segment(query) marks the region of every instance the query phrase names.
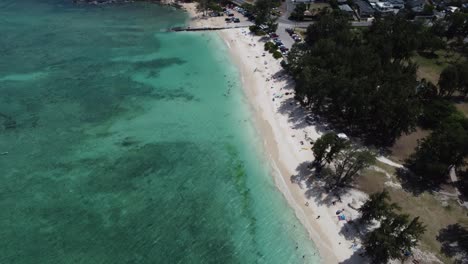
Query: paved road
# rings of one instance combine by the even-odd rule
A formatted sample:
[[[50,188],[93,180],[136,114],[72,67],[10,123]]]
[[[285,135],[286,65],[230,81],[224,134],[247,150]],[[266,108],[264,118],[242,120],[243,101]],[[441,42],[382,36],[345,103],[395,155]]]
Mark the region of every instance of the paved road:
[[[283,4],[282,9],[282,16],[278,18],[277,23],[278,21],[278,28],[276,32],[283,43],[286,47],[290,49],[295,42],[285,30],[288,28],[306,28],[310,25],[314,23],[313,21],[300,22],[292,21],[288,19],[290,13],[294,10],[295,4],[292,0],[286,0],[285,4]],[[245,20],[244,16],[233,10],[237,17],[241,18],[241,23],[236,23],[236,26],[245,26],[252,25],[252,23]],[[364,21],[356,22],[351,22],[352,26],[363,27],[371,25],[371,22]],[[239,5],[240,5],[246,2],[245,0],[230,0]],[[234,26],[234,23],[231,25]]]
[[[295,42],[291,37],[286,31],[285,29],[291,27],[287,24],[281,23],[278,23],[278,28],[276,32],[276,33],[279,37],[285,46],[286,47],[290,49]]]

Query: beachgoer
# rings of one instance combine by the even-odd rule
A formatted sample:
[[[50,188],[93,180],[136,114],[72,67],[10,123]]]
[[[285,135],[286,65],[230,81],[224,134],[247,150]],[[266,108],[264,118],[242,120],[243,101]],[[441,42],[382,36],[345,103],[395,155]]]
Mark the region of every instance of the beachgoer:
[[[318,215],[316,219],[319,219],[320,217],[320,215]]]
[[[304,204],[307,206],[309,206],[309,203],[307,202]]]

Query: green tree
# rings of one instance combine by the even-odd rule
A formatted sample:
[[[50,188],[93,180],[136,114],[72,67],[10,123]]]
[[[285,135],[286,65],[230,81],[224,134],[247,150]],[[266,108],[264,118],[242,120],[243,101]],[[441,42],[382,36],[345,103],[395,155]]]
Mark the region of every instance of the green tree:
[[[419,46],[418,36],[419,26],[411,22],[400,16],[391,15],[383,18],[376,18],[367,32],[366,37],[370,44],[381,57],[383,60],[388,61],[392,59],[399,61],[404,59],[408,59],[412,56],[412,52]]]
[[[347,147],[349,143],[346,139],[339,138],[335,133],[331,132],[323,135],[318,139],[317,139],[312,148],[313,153],[315,158],[314,163],[315,168],[319,171],[327,164],[325,163],[331,163],[336,155],[342,150]]]
[[[338,13],[332,13],[322,16],[318,22],[309,26],[307,31],[306,44],[294,45],[288,56],[288,70],[293,76],[296,82],[295,92],[297,98],[304,106],[312,108],[315,112],[342,126],[346,126],[349,132],[364,135],[369,142],[381,145],[391,145],[397,136],[414,130],[421,112],[422,88],[428,93],[429,83],[421,85],[416,80],[416,65],[407,60],[384,59],[374,46],[370,45],[367,34],[358,33],[350,28],[349,21]],[[391,25],[391,30],[397,30],[393,23],[384,22]],[[404,37],[395,39],[405,41]],[[366,62],[362,63],[362,58],[366,58]]]
[[[279,2],[280,1],[270,0],[257,0],[254,5],[253,11],[255,15],[255,25],[257,26],[266,25],[272,29],[274,28],[271,28],[278,25],[275,22],[277,18],[273,16],[272,15],[272,10],[273,8],[278,6]],[[273,31],[275,30],[270,30]]]
[[[407,162],[407,166],[418,176],[421,183],[426,183],[428,187],[437,186],[445,181],[451,166],[460,166],[464,164],[464,159],[468,154],[468,121],[465,117],[453,116],[452,118],[448,118],[435,130],[426,138],[419,143],[414,154],[411,155]]]
[[[419,45],[418,49],[421,51],[430,52],[428,53],[434,56],[435,55],[435,51],[445,48],[446,44],[444,40],[440,37],[442,35],[437,35],[432,32],[431,29],[426,29],[420,34],[419,39]]]
[[[364,150],[360,150],[352,148],[348,148],[343,150],[337,154],[333,164],[334,164],[334,172],[329,175],[330,184],[332,188],[344,187],[346,185],[352,182],[361,171],[371,165],[375,162],[375,157],[370,151]]]
[[[295,7],[289,18],[291,20],[299,21],[303,21],[304,19],[304,13],[307,9],[306,5],[304,3],[300,3],[295,6]]]
[[[427,4],[426,4],[423,9],[422,14],[423,15],[433,15],[433,14],[435,7],[433,5]]]
[[[336,39],[341,36],[342,38],[345,33],[349,36],[349,30],[351,26],[349,20],[347,16],[340,12],[335,11],[330,14],[323,15],[316,23],[312,24],[307,28],[305,40],[307,44],[312,45],[317,41],[321,39],[332,38]]]
[[[395,62],[385,65],[383,72],[386,76],[379,77],[382,81],[373,94],[368,107],[368,115],[373,122],[360,125],[367,126],[367,131],[372,131],[373,137],[377,138],[380,143],[384,145],[391,145],[395,138],[399,137],[402,133],[408,133],[416,126],[421,110],[421,105],[417,96],[417,92],[416,88],[418,84],[415,78],[416,74],[416,65],[408,62],[406,63]]]
[[[399,210],[401,208],[395,203],[391,203],[389,194],[386,190],[376,193],[371,194],[369,199],[358,209],[361,214],[361,222],[368,223],[373,220],[378,220],[378,221],[382,220],[385,216],[389,215],[395,209]]]
[[[254,13],[254,9],[255,9],[254,5],[244,2],[241,6],[244,10],[250,13]]]
[[[420,122],[423,127],[433,129],[437,128],[443,124],[446,119],[450,118],[463,117],[463,113],[459,112],[455,106],[450,101],[439,98],[430,100],[423,104],[423,112],[420,118]]]
[[[447,26],[446,35],[448,39],[455,39],[457,43],[461,46],[463,44],[463,40],[467,37],[468,37],[468,14],[467,14],[460,12],[455,12],[445,17],[445,21],[446,21],[448,25]]]
[[[427,228],[419,221],[419,217],[414,218],[412,221],[409,221],[409,216],[404,214],[393,214],[393,213],[386,216],[381,222],[380,226],[367,234],[363,242],[363,245],[367,256],[371,258],[373,264],[386,264],[389,260],[396,259],[404,260],[404,252],[412,252],[412,248],[416,246],[420,238]]]
[[[457,89],[459,81],[458,72],[457,67],[453,65],[450,65],[444,69],[440,75],[439,83],[439,95],[442,96],[451,96]]]

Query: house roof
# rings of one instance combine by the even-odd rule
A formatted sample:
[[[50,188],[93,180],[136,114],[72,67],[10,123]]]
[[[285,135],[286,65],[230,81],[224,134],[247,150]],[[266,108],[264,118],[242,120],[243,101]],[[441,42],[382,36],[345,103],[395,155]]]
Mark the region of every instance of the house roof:
[[[354,2],[359,8],[360,15],[361,14],[365,14],[370,15],[374,14],[374,11],[370,5],[366,2],[362,0],[354,0]]]
[[[340,5],[338,6],[340,10],[347,12],[353,12],[353,9],[347,4],[343,4],[345,5]]]

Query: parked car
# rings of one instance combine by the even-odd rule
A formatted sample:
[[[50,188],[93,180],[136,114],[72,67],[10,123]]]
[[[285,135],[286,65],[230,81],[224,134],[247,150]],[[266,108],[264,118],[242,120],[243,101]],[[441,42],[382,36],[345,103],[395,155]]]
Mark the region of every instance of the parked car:
[[[271,33],[269,34],[270,38],[278,38],[279,36],[275,33]]]
[[[229,17],[233,17],[234,15],[234,14],[230,12],[227,14]]]
[[[233,22],[236,23],[240,23],[240,19],[238,18],[233,18]]]

